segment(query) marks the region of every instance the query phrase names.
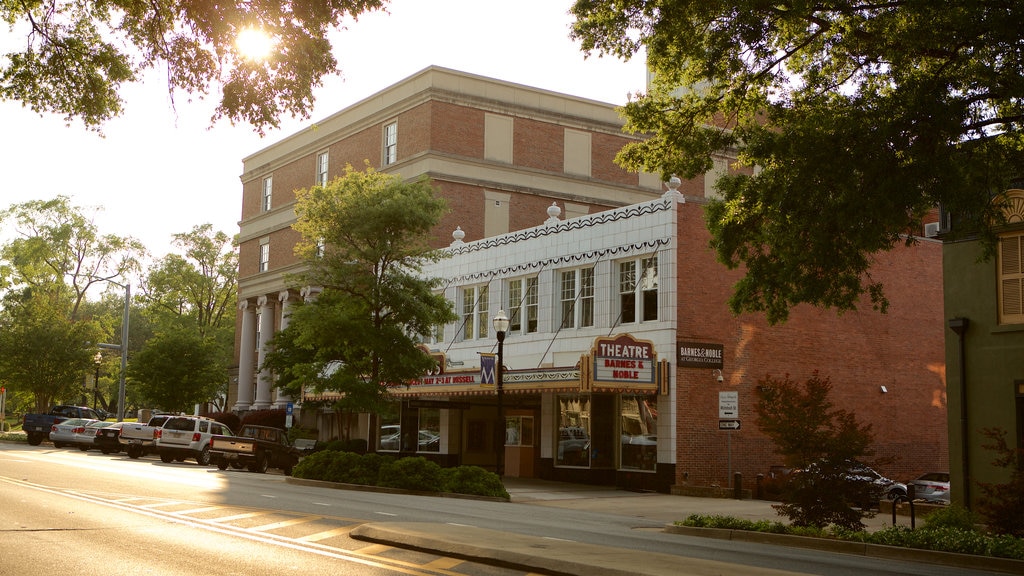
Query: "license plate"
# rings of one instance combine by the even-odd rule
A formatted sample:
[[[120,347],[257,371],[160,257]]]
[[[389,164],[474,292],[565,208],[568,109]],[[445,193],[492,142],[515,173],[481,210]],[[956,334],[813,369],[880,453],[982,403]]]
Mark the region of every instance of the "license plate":
[[[137,445],[142,443],[141,440],[137,439],[130,439],[130,444],[134,444]]]

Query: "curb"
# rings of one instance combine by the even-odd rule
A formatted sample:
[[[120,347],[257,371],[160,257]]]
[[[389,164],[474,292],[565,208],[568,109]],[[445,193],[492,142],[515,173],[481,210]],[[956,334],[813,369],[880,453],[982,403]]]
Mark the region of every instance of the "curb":
[[[939,564],[952,567],[977,569],[1014,574],[1024,574],[1024,561],[1020,560],[901,547],[842,540],[719,528],[707,528],[669,525],[663,530],[667,533],[698,537],[795,547],[893,560],[902,560],[921,563]]]

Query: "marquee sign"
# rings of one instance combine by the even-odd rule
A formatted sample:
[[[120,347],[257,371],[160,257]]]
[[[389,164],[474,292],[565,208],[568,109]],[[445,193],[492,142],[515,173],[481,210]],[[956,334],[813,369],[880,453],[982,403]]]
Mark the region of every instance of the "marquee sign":
[[[624,334],[614,338],[596,338],[592,354],[593,364],[592,380],[595,385],[607,384],[644,385],[657,386],[657,370],[658,362],[652,341],[636,340],[632,335]]]

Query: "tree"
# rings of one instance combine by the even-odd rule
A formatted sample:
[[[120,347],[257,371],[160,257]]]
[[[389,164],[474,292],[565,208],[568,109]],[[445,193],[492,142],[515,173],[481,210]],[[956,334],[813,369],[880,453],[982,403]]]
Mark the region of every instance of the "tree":
[[[237,251],[232,239],[224,232],[214,232],[211,224],[196,225],[190,232],[175,234],[173,244],[182,254],[169,253],[150,269],[142,286],[146,307],[146,314],[156,338],[147,341],[141,350],[146,353],[133,359],[129,374],[133,373],[135,363],[140,362],[137,374],[144,399],[166,409],[172,409],[166,402],[187,400],[184,405],[210,401],[227,390],[227,367],[233,351],[234,337],[234,304],[237,297]],[[175,378],[161,378],[155,372],[166,360],[174,361],[179,348],[194,343],[198,348],[188,364],[176,366]],[[191,382],[192,390],[179,390],[183,381]],[[157,390],[161,386],[168,386],[170,390]],[[209,380],[215,376],[216,386]],[[165,360],[159,356],[168,355]]]
[[[3,306],[0,310],[0,370],[4,375],[5,384],[13,390],[33,396],[35,412],[46,412],[55,401],[77,401],[83,394],[83,377],[92,366],[95,349],[86,343],[98,341],[100,331],[95,322],[74,321],[69,317],[70,299],[34,288],[26,288],[19,292],[8,293],[3,300]]]
[[[863,529],[861,518],[869,512],[852,508],[850,504],[863,504],[871,499],[871,484],[850,478],[850,467],[872,455],[873,436],[870,425],[860,425],[852,412],[835,408],[829,397],[832,382],[816,373],[802,385],[787,378],[782,379],[767,377],[758,383],[757,427],[774,442],[776,450],[786,465],[797,471],[782,489],[784,504],[774,505],[780,515],[788,517],[795,525],[823,527],[832,524],[852,529]]]
[[[234,324],[234,306],[237,296],[238,257],[236,248],[231,238],[224,232],[214,232],[211,224],[196,225],[191,232],[175,234],[173,244],[184,254],[168,254],[150,269],[142,288],[149,310],[156,318],[175,323],[183,320],[204,335],[219,328],[227,328],[233,336]]]
[[[97,341],[110,341],[110,323],[81,313],[90,287],[138,271],[138,259],[145,250],[135,239],[100,234],[95,225],[63,195],[51,200],[39,200],[13,205],[0,213],[0,223],[15,236],[0,247],[0,291],[4,291],[2,317],[4,327],[0,353],[11,388],[34,396],[37,409],[45,409],[55,400],[79,399],[85,375],[92,373]]]
[[[985,517],[989,529],[998,534],[1007,534],[1024,539],[1024,447],[1019,446],[1015,448],[1008,443],[1006,430],[998,428],[982,428],[981,433],[986,440],[982,447],[996,453],[992,464],[994,468],[1001,468],[1005,470],[1006,482],[977,482],[982,492],[979,502],[978,511]]]
[[[317,299],[294,306],[287,328],[275,334],[265,365],[260,370],[273,370],[279,386],[295,396],[305,387],[320,392],[329,390],[343,393],[335,408],[345,412],[379,411],[388,398],[389,387],[410,383],[433,369],[434,361],[418,347],[418,335],[432,333],[436,326],[455,320],[450,303],[436,289],[438,281],[421,277],[422,265],[438,255],[429,249],[430,234],[444,212],[445,204],[426,182],[407,183],[394,176],[368,169],[360,173],[347,166],[344,175],[325,185],[297,192],[295,228],[303,237],[296,249],[309,268],[295,281],[323,288]]]
[[[128,367],[128,377],[143,399],[151,405],[171,411],[190,411],[194,405],[208,401],[224,388],[228,364],[222,346],[212,338],[203,336],[193,329],[170,329],[156,334],[132,359]]]
[[[78,311],[90,287],[118,278],[123,278],[139,270],[139,259],[145,252],[144,246],[134,238],[111,235],[101,235],[95,224],[83,214],[83,209],[72,205],[69,198],[61,195],[51,200],[36,200],[13,205],[0,213],[0,224],[14,232],[15,238],[0,246],[0,289],[27,287],[58,294],[69,291],[71,299],[69,313],[71,321],[78,318]]]
[[[196,0],[156,0],[131,3],[77,2],[54,0],[46,2],[5,2],[0,5],[0,16],[26,38],[23,50],[7,54],[0,69],[0,98],[20,101],[35,111],[63,114],[68,121],[77,118],[93,130],[122,111],[121,85],[139,80],[141,71],[163,64],[171,97],[177,89],[201,96],[211,93],[211,84],[220,84],[220,103],[213,117],[248,122],[262,132],[266,126],[277,126],[280,113],[307,116],[313,102],[312,88],[321,85],[323,76],[339,71],[327,33],[342,26],[343,19],[382,8],[386,0],[344,0],[326,3],[313,0],[276,1],[266,0],[207,2]],[[249,58],[236,43],[244,31],[261,30],[275,45],[272,53],[263,58]]]
[[[711,154],[732,149],[748,170],[719,180],[720,199],[710,202],[706,216],[718,259],[729,267],[745,267],[745,276],[736,286],[729,304],[734,312],[764,312],[771,323],[785,320],[791,307],[803,303],[845,311],[855,308],[866,293],[877,310],[888,305],[882,285],[869,274],[874,254],[914,240],[909,234],[920,234],[922,218],[939,204],[958,219],[958,230],[979,231],[992,245],[991,227],[1001,221],[1000,202],[991,199],[1004,191],[1024,160],[1024,59],[1020,58],[1024,4],[1000,0],[896,1],[871,4],[849,0],[825,3],[677,0],[578,0],[571,10],[576,19],[571,32],[586,52],[629,58],[644,48],[654,79],[647,93],[632,99],[624,108],[627,130],[651,135],[622,149],[617,160],[628,168],[694,177],[711,169]]]

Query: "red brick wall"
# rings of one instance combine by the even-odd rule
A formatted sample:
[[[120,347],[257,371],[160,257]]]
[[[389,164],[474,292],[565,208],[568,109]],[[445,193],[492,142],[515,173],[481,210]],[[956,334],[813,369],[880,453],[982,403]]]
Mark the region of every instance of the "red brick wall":
[[[441,102],[434,102],[429,105],[431,109],[430,117],[431,121],[430,126],[417,126],[425,131],[429,127],[431,139],[431,147],[434,151],[476,158],[484,158],[484,118],[485,114],[483,110]]]
[[[513,139],[513,165],[555,172],[564,172],[564,127],[525,118],[516,118],[514,122]]]
[[[679,219],[678,340],[724,344],[724,383],[718,384],[709,369],[677,368],[677,481],[698,485],[728,485],[731,453],[731,471],[743,473],[745,487],[753,488],[755,476],[782,462],[769,440],[758,431],[755,418],[756,384],[766,376],[789,377],[801,383],[816,371],[832,380],[834,405],[854,412],[861,423],[871,423],[878,457],[895,457],[895,462],[881,467],[880,472],[902,482],[926,471],[948,469],[943,333],[944,328],[940,245],[928,243],[879,255],[871,276],[883,282],[891,305],[886,315],[872,310],[870,302],[863,302],[859,310],[841,315],[803,305],[794,309],[787,324],[770,327],[760,315],[731,315],[725,303],[741,273],[730,271],[716,261],[708,245],[709,236],[702,218],[702,205],[691,203],[680,206]],[[733,432],[717,431],[719,390],[738,390],[741,430]]]
[[[617,136],[601,133],[593,133],[591,141],[591,174],[594,178],[630,186],[636,186],[639,182],[639,174],[629,172],[614,163],[614,159],[617,153],[631,140],[622,136]]]

